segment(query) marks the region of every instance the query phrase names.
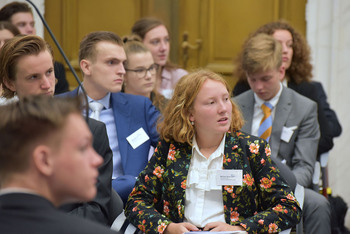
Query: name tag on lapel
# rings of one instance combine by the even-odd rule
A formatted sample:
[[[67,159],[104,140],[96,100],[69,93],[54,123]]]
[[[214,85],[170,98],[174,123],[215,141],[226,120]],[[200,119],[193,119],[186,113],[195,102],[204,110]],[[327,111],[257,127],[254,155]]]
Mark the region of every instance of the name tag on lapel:
[[[217,185],[224,186],[222,185],[227,185],[242,186],[242,169],[234,169],[232,170],[218,170],[216,179]]]
[[[135,149],[145,142],[150,139],[149,137],[142,127],[130,135],[126,138],[130,145]]]
[[[297,126],[290,127],[286,127],[284,126],[282,130],[281,139],[282,140],[286,142],[287,143],[289,143],[290,140],[292,135],[293,135],[295,129],[297,129]]]

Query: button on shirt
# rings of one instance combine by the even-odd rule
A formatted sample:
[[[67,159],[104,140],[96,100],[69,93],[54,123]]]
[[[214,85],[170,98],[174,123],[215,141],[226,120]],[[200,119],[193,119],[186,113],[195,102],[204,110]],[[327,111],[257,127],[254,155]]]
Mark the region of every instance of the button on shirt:
[[[260,123],[264,116],[264,114],[261,108],[261,105],[266,101],[261,99],[254,93],[255,104],[254,107],[254,112],[252,124],[251,134],[255,136],[258,136],[258,131],[260,124]],[[280,83],[280,88],[278,93],[272,99],[268,101],[273,107],[276,107],[277,104],[283,89],[282,83]],[[277,108],[273,108],[271,113],[272,117],[272,121],[273,121],[275,114],[275,109]]]
[[[221,185],[217,185],[216,180],[217,171],[223,169],[223,160],[225,140],[225,134],[218,148],[212,153],[208,159],[201,153],[194,137],[193,140],[192,156],[187,178],[185,206],[185,220],[193,224],[198,227],[203,227],[208,223],[218,221],[226,222],[225,221],[223,202],[222,187]]]

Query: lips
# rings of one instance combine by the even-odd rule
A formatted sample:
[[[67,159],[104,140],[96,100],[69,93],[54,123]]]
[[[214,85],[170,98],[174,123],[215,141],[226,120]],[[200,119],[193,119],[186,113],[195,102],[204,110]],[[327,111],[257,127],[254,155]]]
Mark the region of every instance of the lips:
[[[228,117],[224,117],[218,120],[220,121],[217,122],[223,122],[228,120]]]

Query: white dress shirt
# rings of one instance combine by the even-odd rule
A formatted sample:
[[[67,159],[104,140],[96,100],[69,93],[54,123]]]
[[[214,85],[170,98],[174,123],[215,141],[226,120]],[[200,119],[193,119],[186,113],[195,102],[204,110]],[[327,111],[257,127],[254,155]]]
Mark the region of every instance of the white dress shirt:
[[[223,169],[223,161],[225,141],[225,134],[218,148],[212,153],[208,159],[201,153],[194,137],[193,139],[192,156],[187,178],[185,202],[185,221],[189,222],[198,227],[203,227],[208,223],[218,221],[225,222],[224,210],[223,203],[222,186],[217,184],[216,179],[217,171]]]
[[[251,135],[258,136],[258,131],[260,124],[261,121],[264,116],[261,106],[265,101],[261,99],[254,93],[255,102],[254,107],[254,113],[252,123]],[[271,113],[272,119],[274,119],[275,113],[275,107],[277,104],[279,100],[283,87],[281,82],[280,84],[280,88],[278,92],[273,98],[268,101],[274,108],[273,108]]]

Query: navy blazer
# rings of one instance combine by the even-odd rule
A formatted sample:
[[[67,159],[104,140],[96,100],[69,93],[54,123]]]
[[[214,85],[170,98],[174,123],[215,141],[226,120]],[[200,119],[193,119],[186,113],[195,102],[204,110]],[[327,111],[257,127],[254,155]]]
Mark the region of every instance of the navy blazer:
[[[147,164],[150,146],[156,147],[159,139],[159,135],[156,129],[157,121],[160,115],[158,110],[154,107],[149,99],[143,96],[127,94],[120,92],[115,93],[111,93],[111,106],[114,116],[118,139],[118,143],[124,175],[129,175],[137,177],[140,172],[144,169]],[[135,149],[130,145],[126,138],[141,128],[142,127],[150,139],[145,142]],[[78,95],[78,87],[74,90],[63,95],[74,96]]]

